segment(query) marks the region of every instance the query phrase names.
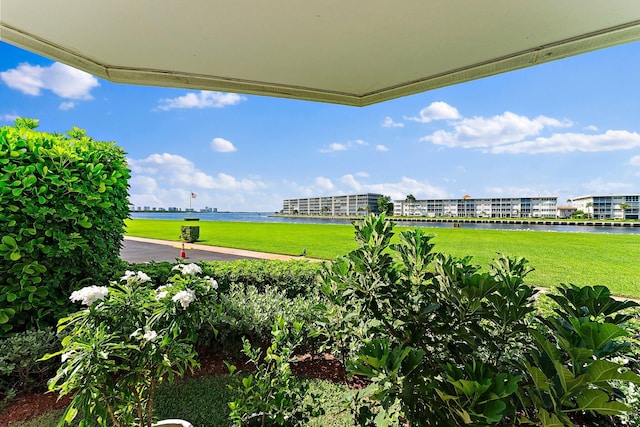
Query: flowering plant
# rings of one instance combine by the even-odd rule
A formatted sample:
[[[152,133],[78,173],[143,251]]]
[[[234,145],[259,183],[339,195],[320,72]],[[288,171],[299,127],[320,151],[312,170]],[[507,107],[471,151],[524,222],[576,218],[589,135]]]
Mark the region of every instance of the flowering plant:
[[[153,422],[153,402],[156,386],[163,381],[173,381],[174,377],[198,366],[194,346],[197,331],[205,319],[204,310],[217,302],[217,283],[209,277],[197,277],[199,266],[192,264],[181,268],[165,285],[155,289],[149,286],[150,279],[145,273],[128,271],[118,282],[111,282],[109,287],[89,286],[71,294],[70,300],[80,302],[88,307],[58,321],[60,330],[68,330],[68,335],[63,339],[61,351],[47,355],[44,359],[61,356],[62,364],[54,378],[49,381],[49,391],[59,391],[60,396],[73,393],[73,398],[59,425],[69,423],[80,413],[80,426],[107,426],[122,427],[129,426],[150,427]]]

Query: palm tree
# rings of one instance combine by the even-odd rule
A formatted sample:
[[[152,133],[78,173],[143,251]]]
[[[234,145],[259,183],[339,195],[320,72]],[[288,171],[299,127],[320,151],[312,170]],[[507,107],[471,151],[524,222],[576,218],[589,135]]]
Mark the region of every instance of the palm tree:
[[[409,211],[409,215],[411,215],[413,213],[414,209],[414,204],[416,201],[416,199],[414,195],[412,194],[408,194],[405,200],[407,204],[407,210]]]
[[[594,213],[592,207],[593,209],[593,203],[591,202],[587,202],[585,206],[587,209],[587,214],[589,218],[592,218]]]
[[[626,218],[626,210],[629,209],[630,205],[627,203],[621,203],[620,205],[619,203],[619,207],[622,211],[622,214],[623,218],[621,219],[625,220]]]

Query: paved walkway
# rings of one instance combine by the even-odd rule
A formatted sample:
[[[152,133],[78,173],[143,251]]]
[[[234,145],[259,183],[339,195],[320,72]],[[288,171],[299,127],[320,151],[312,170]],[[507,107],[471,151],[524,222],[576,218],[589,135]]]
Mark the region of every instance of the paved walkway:
[[[161,261],[174,262],[181,257],[182,247],[182,243],[169,241],[128,236],[125,236],[123,240],[123,248],[120,253],[122,259],[128,262],[135,263],[147,262],[151,260],[161,262]],[[241,259],[276,259],[280,260],[303,259],[300,257],[283,255],[237,249],[203,245],[197,244],[185,243],[184,246],[186,260],[197,262],[197,261],[208,260],[230,261]]]

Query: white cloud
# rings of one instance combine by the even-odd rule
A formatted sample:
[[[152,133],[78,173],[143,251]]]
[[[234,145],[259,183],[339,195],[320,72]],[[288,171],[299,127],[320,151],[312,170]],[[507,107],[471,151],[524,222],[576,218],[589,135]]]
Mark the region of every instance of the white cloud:
[[[370,174],[366,172],[362,171],[360,172],[356,172],[354,175],[358,177],[365,177],[365,178],[370,176]]]
[[[390,116],[386,116],[382,124],[382,127],[388,128],[393,127],[404,127],[404,123],[402,123],[394,122],[392,118]]]
[[[191,92],[176,98],[159,99],[158,109],[166,111],[173,109],[185,109],[196,108],[200,109],[207,108],[221,108],[238,104],[242,101],[246,100],[246,98],[237,94],[206,91],[201,91],[197,93]]]
[[[349,146],[345,144],[339,143],[332,143],[328,145],[330,146],[320,149],[321,154],[322,153],[327,153],[339,151],[344,151],[348,150]]]
[[[211,142],[211,146],[214,151],[219,152],[233,152],[237,151],[237,148],[229,141],[222,138],[214,138]]]
[[[491,153],[527,153],[531,154],[546,153],[563,153],[579,151],[582,152],[600,152],[625,150],[640,147],[640,134],[633,132],[613,130],[609,130],[602,134],[595,134],[597,135],[574,133],[563,133],[555,134],[550,137],[541,137],[533,140],[520,142],[507,145],[496,146],[491,148]]]
[[[635,186],[630,183],[618,182],[606,182],[601,179],[603,178],[597,178],[583,184],[582,186],[585,190],[586,194],[590,194],[597,195],[619,193],[631,192],[634,190]]]
[[[214,176],[208,174],[196,168],[193,162],[181,156],[167,153],[153,154],[144,159],[127,159],[134,176],[153,179],[160,185],[164,187],[177,187],[188,189],[218,190],[231,192],[236,191],[245,191],[250,192],[266,188],[266,184],[259,180],[246,178],[238,179],[230,175],[221,172]]]
[[[633,166],[639,166],[640,168],[640,155],[636,155],[629,160],[629,164]]]
[[[431,135],[423,137],[420,141],[426,141],[438,145],[443,145],[448,147],[477,148],[493,147],[520,141],[528,137],[537,135],[547,127],[567,127],[573,124],[567,121],[562,121],[544,116],[539,116],[533,119],[510,112],[505,113],[490,118],[478,117],[463,119],[455,123],[453,131],[438,130]]]
[[[405,119],[422,123],[428,123],[435,120],[450,120],[457,119],[461,116],[456,108],[444,102],[439,101],[431,103],[428,107],[423,108],[419,113],[419,117],[405,117]]]
[[[67,111],[74,108],[76,105],[76,103],[72,101],[67,101],[69,102],[62,102],[59,106],[58,108],[63,111]]]
[[[377,152],[378,151],[385,152],[390,150],[385,146],[380,144],[378,146],[377,144],[375,148]]]
[[[593,125],[588,125],[590,126],[587,126],[583,129],[590,131],[598,131],[598,128],[597,127]]]
[[[543,189],[524,186],[517,186],[488,186],[484,188],[485,194],[477,195],[477,197],[489,197],[493,196],[506,197],[518,197],[550,195],[556,195],[553,191],[548,191]]]
[[[402,177],[399,182],[391,183],[364,184],[358,181],[355,176],[351,174],[346,174],[339,180],[349,188],[345,191],[349,193],[354,191],[359,192],[366,192],[377,193],[390,196],[392,200],[398,200],[403,199],[409,194],[413,194],[417,197],[422,198],[443,198],[448,197],[446,191],[425,181],[420,181],[407,177]]]
[[[354,146],[365,146],[370,145],[366,141],[358,139],[359,140],[354,140],[341,143],[332,143],[318,150],[322,153],[328,153],[340,151],[346,151],[356,147]]]
[[[333,184],[330,179],[323,177],[317,177],[315,180],[315,185],[322,190],[332,190],[335,188]]]
[[[7,122],[14,122],[16,119],[20,117],[19,115],[7,114],[3,114],[5,115],[0,115],[0,121]]]
[[[93,88],[99,86],[98,79],[87,73],[57,62],[48,67],[24,63],[20,64],[17,68],[0,72],[0,78],[11,88],[32,96],[37,96],[41,95],[43,90],[49,90],[62,98],[80,100],[89,100],[93,98],[90,92]]]
[[[355,177],[355,176],[351,174],[343,175],[340,179],[341,182],[357,192],[361,192],[362,190],[362,186],[359,182]]]

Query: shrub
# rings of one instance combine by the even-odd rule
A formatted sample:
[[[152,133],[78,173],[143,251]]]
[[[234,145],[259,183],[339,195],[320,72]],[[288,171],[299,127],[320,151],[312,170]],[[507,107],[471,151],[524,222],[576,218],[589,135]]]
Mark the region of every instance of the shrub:
[[[36,132],[37,120],[17,119],[13,127],[7,126],[0,128],[0,221],[3,225],[0,247],[0,270],[4,273],[0,277],[0,337],[9,333],[54,324],[57,319],[72,309],[67,300],[69,293],[87,283],[107,283],[110,273],[120,264],[119,253],[125,219],[128,215],[128,184],[129,172],[123,150],[113,143],[96,141],[87,136],[84,131],[74,128],[65,135]]]
[[[595,425],[611,425],[610,417],[629,411],[619,390],[614,387],[618,382],[640,384],[640,376],[618,362],[617,357],[625,354],[629,344],[620,339],[628,334],[624,328],[631,315],[624,313],[638,303],[614,300],[605,287],[561,286],[559,295],[553,296],[556,314],[550,317],[535,317],[533,302],[537,291],[524,280],[530,269],[524,259],[501,256],[484,274],[468,258],[458,259],[433,252],[431,237],[419,229],[401,233],[399,244],[390,244],[394,224],[372,216],[355,225],[359,248],[334,262],[324,273],[323,290],[333,302],[360,310],[361,322],[344,323],[340,332],[346,335],[351,327],[365,328],[359,335],[368,336],[347,365],[350,374],[364,375],[373,383],[359,395],[378,405],[365,404],[355,408],[360,424],[391,422],[402,416],[412,425],[523,425],[532,423],[547,426],[572,425],[573,417],[580,416]]]
[[[57,368],[57,364],[53,361],[43,362],[38,360],[47,353],[55,351],[60,345],[52,327],[41,330],[28,330],[0,340],[0,401],[7,401],[17,394],[35,389],[46,385],[46,381]]]
[[[272,260],[239,260],[231,262],[225,262],[207,261],[200,263],[204,273],[216,278],[223,292],[227,290],[234,284],[245,286],[252,286],[262,291],[269,286],[285,292],[289,299],[299,295],[318,294],[314,286],[320,269],[320,264],[304,260],[292,260],[288,261]]]
[[[292,260],[288,261],[274,260],[239,260],[235,261],[202,261],[197,264],[203,269],[203,273],[217,279],[221,292],[228,292],[233,285],[244,287],[253,287],[262,292],[268,287],[275,288],[285,292],[289,298],[301,295],[317,295],[318,291],[314,286],[320,270],[320,264],[304,260]],[[172,275],[171,269],[175,263],[167,262],[151,262],[143,264],[129,264],[128,269],[142,271],[149,275],[156,284],[161,285]]]
[[[317,315],[316,307],[319,302],[319,297],[302,297],[288,298],[284,291],[268,286],[262,292],[253,286],[242,286],[235,283],[227,293],[219,293],[220,304],[210,306],[214,311],[209,313],[209,324],[205,328],[213,327],[217,334],[205,329],[201,331],[200,338],[201,344],[211,346],[213,342],[222,344],[226,347],[241,347],[243,338],[255,345],[262,346],[267,345],[271,340],[271,335],[273,324],[279,317],[283,317],[288,324],[296,321],[303,322],[307,325],[312,325]],[[306,347],[310,346],[310,338],[313,334],[312,326],[306,326],[302,332],[304,339],[302,345]]]
[[[290,364],[293,358],[295,349],[303,343],[302,322],[295,322],[289,327],[283,316],[278,316],[273,323],[271,344],[267,347],[264,357],[261,349],[252,347],[247,340],[243,339],[243,352],[256,370],[241,377],[235,366],[225,362],[231,373],[232,381],[228,388],[235,391],[236,397],[229,405],[231,410],[229,418],[241,427],[262,426],[296,426],[307,425],[310,416],[321,415],[322,410],[304,399],[309,390],[309,383],[295,380],[292,375]]]
[[[46,359],[62,356],[62,365],[49,384],[49,391],[59,391],[61,395],[72,394],[72,400],[60,424],[69,423],[80,413],[81,425],[122,427],[129,426],[150,427],[154,421],[153,406],[156,387],[164,381],[172,382],[175,376],[180,376],[197,366],[194,344],[197,331],[204,320],[204,308],[215,300],[215,282],[208,277],[198,278],[199,266],[184,264],[181,273],[173,276],[167,284],[156,289],[144,286],[150,279],[145,273],[128,271],[118,282],[112,282],[109,287],[89,286],[73,293],[70,298],[88,307],[60,320],[60,328],[68,330],[69,334],[62,340],[63,350],[47,355]]]

